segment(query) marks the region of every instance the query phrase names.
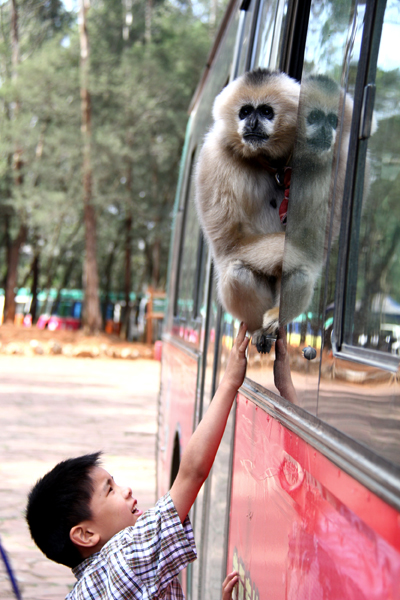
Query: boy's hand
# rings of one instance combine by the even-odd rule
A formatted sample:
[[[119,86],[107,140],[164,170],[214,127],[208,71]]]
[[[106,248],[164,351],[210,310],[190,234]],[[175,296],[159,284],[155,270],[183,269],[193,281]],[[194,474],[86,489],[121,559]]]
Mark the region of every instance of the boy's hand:
[[[231,386],[236,392],[243,383],[247,365],[246,350],[250,339],[246,335],[247,328],[246,324],[241,323],[235,342],[230,354],[225,372],[221,382],[225,386]]]
[[[236,571],[231,572],[233,573],[228,574],[223,583],[222,588],[222,600],[231,600],[232,598],[232,593],[235,586],[238,583],[239,579],[239,573]]]

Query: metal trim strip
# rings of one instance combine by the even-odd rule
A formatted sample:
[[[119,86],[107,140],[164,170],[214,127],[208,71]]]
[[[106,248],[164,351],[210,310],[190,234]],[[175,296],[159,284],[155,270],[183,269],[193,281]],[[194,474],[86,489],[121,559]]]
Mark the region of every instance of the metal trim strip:
[[[239,392],[277,420],[284,426],[296,434],[340,468],[394,508],[400,511],[400,468],[379,456],[369,449],[297,406],[250,380],[246,378],[244,383]]]
[[[341,350],[337,349],[336,345],[332,345],[333,353],[336,358],[364,364],[392,372],[397,373],[400,361],[400,357],[391,354],[365,348],[354,346],[344,343],[342,343]]]

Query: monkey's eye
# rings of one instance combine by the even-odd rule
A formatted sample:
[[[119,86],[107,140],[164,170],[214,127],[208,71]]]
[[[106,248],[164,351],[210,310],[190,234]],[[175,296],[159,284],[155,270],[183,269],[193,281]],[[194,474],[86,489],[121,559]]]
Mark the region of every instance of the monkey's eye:
[[[274,112],[272,107],[268,105],[260,105],[258,108],[259,113],[264,117],[271,120],[274,116]]]
[[[307,121],[310,125],[317,124],[324,120],[325,115],[324,115],[323,111],[316,109],[311,111],[307,118]]]
[[[250,105],[245,105],[240,109],[239,114],[239,119],[242,120],[249,116],[254,111],[254,107]]]
[[[334,129],[336,129],[338,124],[338,118],[336,114],[334,113],[329,113],[327,117],[327,120],[330,126]]]

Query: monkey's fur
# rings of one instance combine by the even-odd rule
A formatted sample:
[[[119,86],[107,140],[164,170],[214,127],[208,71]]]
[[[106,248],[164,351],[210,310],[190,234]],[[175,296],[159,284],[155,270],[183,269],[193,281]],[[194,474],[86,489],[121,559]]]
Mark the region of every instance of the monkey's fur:
[[[287,165],[292,153],[295,136],[300,85],[295,81],[282,73],[259,69],[240,77],[228,85],[216,98],[213,109],[214,124],[205,139],[196,169],[196,205],[201,225],[210,246],[216,270],[218,295],[224,308],[237,318],[247,323],[256,344],[265,333],[274,333],[278,325],[280,291],[285,238],[285,232],[279,216],[279,208],[284,196],[284,188],[275,180],[275,171]]]

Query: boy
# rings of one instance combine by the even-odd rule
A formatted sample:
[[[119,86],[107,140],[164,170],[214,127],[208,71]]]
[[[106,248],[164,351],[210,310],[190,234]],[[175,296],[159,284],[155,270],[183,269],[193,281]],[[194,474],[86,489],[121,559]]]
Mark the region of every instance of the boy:
[[[145,513],[139,510],[130,488],[120,488],[99,463],[100,452],[63,461],[36,483],[29,495],[26,516],[32,537],[41,550],[51,559],[71,567],[77,581],[67,600],[120,599],[152,599],[185,600],[177,577],[178,573],[196,558],[193,532],[187,515],[209,473],[222,437],[234,398],[244,379],[247,361],[245,355],[248,342],[245,325],[241,324],[227,367],[218,389],[204,417],[191,438],[183,455],[178,474],[169,492],[157,502],[156,506]],[[223,586],[224,600],[230,598],[234,581],[230,578]]]

